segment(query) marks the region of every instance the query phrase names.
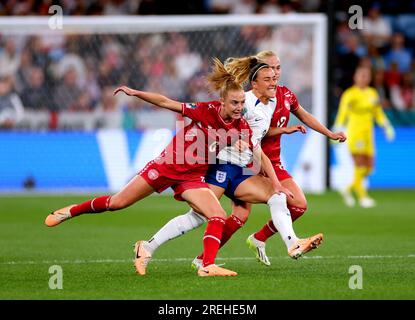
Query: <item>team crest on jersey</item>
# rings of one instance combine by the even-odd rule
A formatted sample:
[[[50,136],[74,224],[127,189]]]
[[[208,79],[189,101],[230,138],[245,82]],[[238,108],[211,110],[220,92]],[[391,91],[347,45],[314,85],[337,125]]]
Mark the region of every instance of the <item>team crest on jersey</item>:
[[[290,104],[288,100],[284,100],[284,105],[287,110],[290,110]]]
[[[186,102],[185,107],[191,109],[196,109],[197,107],[198,106],[194,103],[187,103]]]
[[[222,171],[217,170],[216,173],[216,178],[217,182],[222,183],[226,180],[227,173]]]
[[[151,169],[150,171],[149,169],[148,175],[149,179],[154,180],[156,180],[159,176],[159,172],[156,170],[155,169]]]

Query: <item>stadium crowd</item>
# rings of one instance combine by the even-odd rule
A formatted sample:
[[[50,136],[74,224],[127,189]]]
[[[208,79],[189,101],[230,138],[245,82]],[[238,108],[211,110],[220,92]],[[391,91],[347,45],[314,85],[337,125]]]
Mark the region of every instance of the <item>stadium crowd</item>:
[[[37,130],[48,129],[81,129],[114,128],[137,129],[156,127],[174,127],[175,117],[168,113],[161,114],[149,105],[127,98],[113,97],[112,92],[116,85],[123,84],[149,91],[160,92],[172,98],[184,101],[208,100],[211,96],[206,89],[204,79],[212,54],[221,52],[219,58],[224,59],[229,56],[241,56],[264,50],[273,50],[279,53],[286,73],[282,81],[298,93],[298,97],[304,106],[311,106],[312,83],[311,60],[312,44],[310,31],[305,28],[292,26],[269,27],[259,26],[220,28],[195,32],[167,32],[159,34],[112,34],[12,36],[0,33],[0,127]],[[414,90],[415,62],[415,14],[402,14],[403,10],[415,7],[415,1],[406,1],[404,6],[394,7],[394,1],[372,2],[364,9],[364,28],[353,30],[348,25],[350,15],[345,7],[336,11],[335,54],[333,73],[334,87],[331,107],[337,108],[339,98],[344,89],[351,85],[353,71],[360,64],[371,65],[373,72],[373,84],[379,92],[383,106],[393,122],[400,124],[415,124],[415,94]],[[326,1],[246,0],[174,1],[175,6],[160,6],[157,0],[141,0],[133,1],[119,0],[81,1],[71,0],[53,1],[49,0],[29,1],[7,0],[0,5],[0,15],[48,15],[48,8],[54,4],[62,5],[64,15],[170,14],[193,13],[215,13],[234,14],[255,13],[324,12]],[[230,48],[230,42],[236,44]]]

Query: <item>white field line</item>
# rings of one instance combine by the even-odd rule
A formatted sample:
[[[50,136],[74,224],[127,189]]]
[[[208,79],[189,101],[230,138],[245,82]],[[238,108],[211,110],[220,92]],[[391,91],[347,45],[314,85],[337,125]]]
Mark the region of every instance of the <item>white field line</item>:
[[[36,261],[32,260],[26,261],[4,261],[0,262],[0,265],[26,265],[49,264],[98,264],[105,263],[109,264],[114,263],[131,263],[134,259],[109,259],[87,260],[78,259],[76,260],[42,260]],[[309,257],[305,256],[301,258],[306,260],[329,259],[400,259],[415,258],[415,254],[411,254],[407,255],[372,255],[350,256],[313,256]],[[193,258],[183,258],[161,259],[156,258],[151,261],[158,262],[191,262]],[[226,261],[241,261],[256,260],[252,257],[239,257],[219,258],[219,257],[215,260]],[[289,259],[289,257],[270,257],[271,260],[284,259]]]

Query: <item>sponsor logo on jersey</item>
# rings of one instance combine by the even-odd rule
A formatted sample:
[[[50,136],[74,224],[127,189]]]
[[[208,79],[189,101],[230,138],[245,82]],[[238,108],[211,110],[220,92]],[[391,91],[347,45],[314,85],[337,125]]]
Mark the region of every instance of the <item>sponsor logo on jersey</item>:
[[[216,173],[216,178],[217,182],[222,183],[226,180],[227,173],[222,171],[217,170]]]
[[[159,176],[159,172],[155,169],[151,169],[150,171],[149,169],[148,175],[149,179],[154,180],[156,180]]]
[[[198,106],[194,103],[187,103],[186,102],[185,107],[191,109],[196,109],[197,107]]]

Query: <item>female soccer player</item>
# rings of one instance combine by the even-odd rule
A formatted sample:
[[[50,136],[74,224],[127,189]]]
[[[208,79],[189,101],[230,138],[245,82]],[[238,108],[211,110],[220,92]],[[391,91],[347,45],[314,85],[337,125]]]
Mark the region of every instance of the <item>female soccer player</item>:
[[[386,137],[389,141],[393,140],[395,135],[394,130],[383,111],[380,102],[378,94],[375,89],[369,86],[371,79],[371,70],[367,67],[360,66],[356,70],[354,76],[354,85],[343,92],[340,101],[339,110],[335,122],[335,127],[342,127],[347,125],[348,141],[348,147],[353,159],[355,167],[353,180],[346,190],[342,191],[342,195],[347,206],[355,206],[355,200],[352,193],[355,192],[359,203],[363,208],[369,208],[375,206],[375,201],[368,196],[367,190],[364,184],[365,179],[372,171],[374,163],[374,154],[375,147],[373,133],[374,121],[384,129]]]
[[[215,196],[204,181],[209,159],[212,152],[216,158],[218,147],[233,144],[244,135],[247,139],[250,149],[257,157],[261,157],[261,168],[269,173],[273,183],[274,192],[287,192],[279,184],[268,158],[259,154],[261,148],[251,144],[252,132],[247,123],[241,116],[245,100],[244,92],[239,81],[216,62],[214,70],[209,78],[210,84],[216,89],[220,89],[221,100],[194,104],[177,102],[159,94],[135,90],[124,86],[117,88],[114,93],[123,92],[128,95],[134,96],[157,106],[181,113],[194,121],[176,135],[171,142],[158,158],[150,162],[119,192],[113,195],[102,196],[76,205],[71,205],[58,210],[47,216],[45,224],[51,228],[73,217],[86,213],[98,213],[123,209],[155,192],[160,192],[171,186],[174,191],[174,197],[178,200],[187,201],[192,208],[203,215],[208,221],[203,241],[204,254],[203,265],[197,273],[201,276],[236,276],[236,272],[218,267],[214,263],[219,246],[226,217],[226,213]],[[136,243],[135,250],[137,259],[139,243]]]
[[[246,93],[246,111],[244,115],[255,134],[261,139],[268,130],[271,119],[276,107],[275,96],[276,85],[273,72],[269,66],[263,63],[259,63],[251,69],[250,78],[253,87],[252,91]],[[211,188],[220,199],[224,192],[231,198],[253,203],[260,203],[262,199],[258,192],[261,186],[266,184],[266,178],[259,176],[251,177],[241,174],[243,164],[234,165],[237,163],[230,153],[227,157],[220,154],[228,150],[224,149],[219,154],[218,159],[229,161],[234,164],[222,164],[210,166],[206,180]],[[192,211],[171,220],[148,241],[143,242],[143,255],[149,260],[154,252],[161,244],[186,232],[204,222],[197,218],[197,214]],[[291,221],[289,217],[289,223],[282,224],[280,229],[285,229],[282,236],[291,257],[297,258],[319,244],[322,239],[321,233],[308,239],[298,239],[292,229]],[[250,210],[250,204],[238,202],[234,207],[233,214],[227,219],[222,237],[221,246],[230,238],[232,234],[242,226],[246,220]],[[231,73],[247,69],[253,58],[245,58],[243,61],[234,58],[233,62],[227,64],[227,70],[232,69]],[[196,267],[200,266],[202,256],[198,256],[193,262]],[[289,226],[292,236],[287,236],[287,226]],[[286,203],[279,205],[286,208]],[[286,213],[290,216],[287,208]]]

